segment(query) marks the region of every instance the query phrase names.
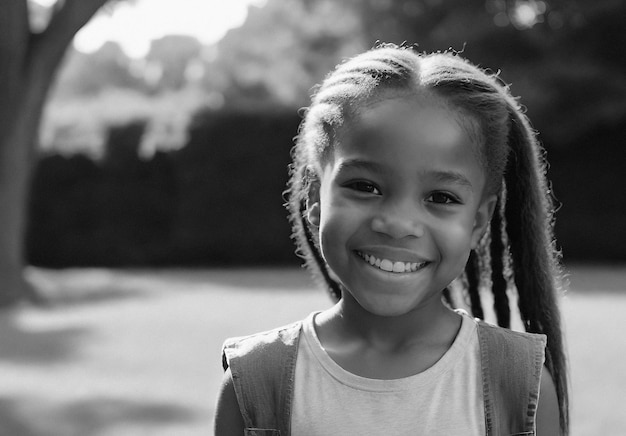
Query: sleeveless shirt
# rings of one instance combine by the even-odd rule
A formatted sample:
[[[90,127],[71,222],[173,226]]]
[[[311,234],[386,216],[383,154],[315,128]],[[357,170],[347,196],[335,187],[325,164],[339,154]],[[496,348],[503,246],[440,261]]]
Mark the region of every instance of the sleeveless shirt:
[[[230,368],[235,393],[245,427],[244,436],[290,436],[297,356],[302,332],[302,320],[276,329],[247,336],[227,339],[222,349],[222,365],[225,370]],[[535,420],[541,375],[545,355],[546,335],[517,332],[491,325],[476,319],[480,353],[482,395],[486,436],[530,436],[535,434]]]
[[[476,322],[467,315],[462,316],[461,328],[448,351],[432,366],[423,372],[407,377],[389,380],[370,379],[353,374],[343,369],[326,353],[315,332],[314,313],[304,320],[297,358],[291,427],[293,435],[324,436],[331,434],[352,435],[374,434],[379,435],[401,435],[420,434],[432,436],[479,436],[485,434],[479,347]]]

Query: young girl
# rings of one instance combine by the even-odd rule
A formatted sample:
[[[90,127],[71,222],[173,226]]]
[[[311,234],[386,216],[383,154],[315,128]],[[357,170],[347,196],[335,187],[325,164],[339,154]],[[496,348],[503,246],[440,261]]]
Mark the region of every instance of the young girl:
[[[338,66],[319,87],[302,123],[293,154],[288,202],[298,251],[313,274],[325,284],[338,301],[332,309],[310,315],[306,320],[268,332],[226,341],[223,352],[225,375],[215,418],[216,435],[524,435],[568,434],[568,407],[566,368],[556,300],[560,277],[552,232],[552,205],[541,150],[525,115],[505,85],[453,53],[422,54],[386,43]],[[524,333],[510,331],[510,299],[517,299]],[[485,298],[493,301],[499,328],[482,321]]]

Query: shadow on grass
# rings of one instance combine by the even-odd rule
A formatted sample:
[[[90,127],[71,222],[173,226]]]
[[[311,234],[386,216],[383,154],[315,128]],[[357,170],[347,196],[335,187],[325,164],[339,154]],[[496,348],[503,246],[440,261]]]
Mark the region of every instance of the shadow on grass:
[[[119,398],[107,398],[90,399],[61,406],[37,399],[23,398],[0,398],[0,436],[72,436],[95,435],[118,426],[130,427],[137,426],[145,432],[150,426],[187,423],[197,420],[199,415],[188,409],[174,404],[151,402],[140,402]]]
[[[251,290],[308,290],[315,289],[316,285],[308,271],[299,267],[235,267],[222,267],[199,269],[168,269],[151,271],[152,277],[157,278],[177,284],[188,283],[191,289],[196,285],[202,285],[224,287],[230,290],[243,290],[247,292]]]
[[[79,349],[79,344],[88,334],[88,329],[75,327],[51,330],[28,330],[21,327],[17,323],[13,311],[0,312],[0,361],[7,361],[28,364],[45,364],[68,360],[74,357]]]
[[[28,280],[52,306],[66,306],[96,303],[106,303],[114,300],[133,298],[151,298],[159,295],[193,291],[205,292],[217,289],[226,289],[231,292],[257,290],[261,291],[272,290],[304,291],[317,288],[308,272],[299,267],[277,267],[239,268],[235,267],[203,268],[109,269],[103,268],[81,268],[57,270],[29,267],[27,271]]]
[[[26,271],[26,276],[28,280],[39,292],[50,308],[110,302],[116,300],[148,297],[150,293],[145,284],[122,270],[117,270],[101,268],[78,268],[57,270],[29,267]]]

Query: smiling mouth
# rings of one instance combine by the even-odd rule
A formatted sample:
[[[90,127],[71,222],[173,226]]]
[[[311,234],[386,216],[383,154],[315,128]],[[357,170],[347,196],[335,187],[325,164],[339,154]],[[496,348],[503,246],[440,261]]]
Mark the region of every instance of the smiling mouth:
[[[422,262],[411,262],[393,261],[386,259],[382,259],[356,250],[356,254],[372,266],[377,268],[386,272],[399,273],[404,273],[415,272],[421,270],[430,263],[426,261]]]

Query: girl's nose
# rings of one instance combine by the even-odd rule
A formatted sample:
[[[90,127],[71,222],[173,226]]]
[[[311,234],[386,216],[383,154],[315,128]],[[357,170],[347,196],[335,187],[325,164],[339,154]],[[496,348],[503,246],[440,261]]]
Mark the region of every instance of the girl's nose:
[[[416,209],[414,207],[409,210],[396,208],[378,214],[371,222],[371,227],[373,231],[384,234],[396,239],[400,239],[406,237],[422,237],[424,234],[424,225]]]

